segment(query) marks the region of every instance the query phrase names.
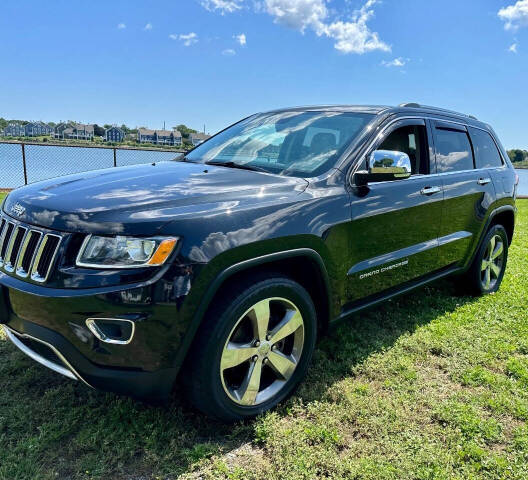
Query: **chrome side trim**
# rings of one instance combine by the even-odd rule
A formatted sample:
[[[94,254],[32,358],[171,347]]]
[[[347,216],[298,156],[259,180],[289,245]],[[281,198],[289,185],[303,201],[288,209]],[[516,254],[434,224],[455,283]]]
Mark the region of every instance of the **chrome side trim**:
[[[88,318],[85,322],[88,328],[95,337],[104,343],[120,345],[128,345],[132,340],[135,334],[135,322],[128,319],[110,318]],[[113,322],[128,322],[132,325],[130,337],[126,340],[116,340],[106,336],[97,325],[97,320]]]
[[[79,380],[89,387],[92,388],[78,373],[58,350],[52,345],[44,341],[26,334],[21,334],[12,330],[5,325],[3,325],[4,331],[11,342],[24,353],[35,361],[48,368],[73,380]],[[40,343],[51,349],[58,358],[62,361],[65,366],[62,366],[48,360],[32,350],[20,341],[18,337],[31,339]]]

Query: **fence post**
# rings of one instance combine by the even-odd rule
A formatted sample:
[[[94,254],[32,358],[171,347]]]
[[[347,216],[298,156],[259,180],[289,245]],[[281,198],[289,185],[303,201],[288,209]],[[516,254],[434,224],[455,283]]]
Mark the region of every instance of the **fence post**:
[[[22,153],[23,165],[24,177],[25,185],[29,184],[28,183],[27,172],[26,158],[25,151],[25,145],[23,142],[21,145]]]
[[[117,162],[116,153],[117,149],[114,147],[113,151],[114,167],[117,167]]]

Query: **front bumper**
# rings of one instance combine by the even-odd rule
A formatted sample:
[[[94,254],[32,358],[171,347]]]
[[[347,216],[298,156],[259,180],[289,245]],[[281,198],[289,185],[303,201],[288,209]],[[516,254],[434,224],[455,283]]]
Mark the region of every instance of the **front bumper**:
[[[159,281],[152,285],[131,289],[122,286],[111,292],[79,296],[68,296],[68,290],[60,290],[60,296],[54,296],[55,290],[39,287],[38,293],[27,290],[26,285],[15,279],[4,277],[0,272],[0,321],[9,339],[21,350],[36,361],[57,372],[94,388],[142,398],[166,398],[171,391],[177,376],[178,368],[175,359],[180,350],[181,341],[187,330],[185,322],[181,321],[181,305],[167,294],[167,282]],[[135,334],[129,344],[110,344],[102,342],[87,327],[86,320],[92,317],[131,319],[134,323]]]
[[[80,381],[89,387],[140,398],[152,398],[159,399],[168,397],[173,384],[167,379],[173,378],[174,373],[171,369],[152,372],[130,371],[119,369],[101,367],[95,365],[79,353],[70,343],[57,333],[38,325],[24,322],[24,332],[16,331],[5,325],[3,327],[7,336],[17,348],[34,360],[46,367],[71,379]]]

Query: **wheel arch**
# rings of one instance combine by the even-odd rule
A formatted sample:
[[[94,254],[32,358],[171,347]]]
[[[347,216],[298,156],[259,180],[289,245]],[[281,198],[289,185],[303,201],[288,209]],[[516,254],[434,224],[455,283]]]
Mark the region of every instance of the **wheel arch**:
[[[331,314],[331,287],[328,273],[322,257],[315,250],[308,248],[299,248],[290,250],[267,254],[234,264],[220,272],[209,285],[195,314],[175,360],[175,366],[178,370],[184,362],[193,344],[200,327],[209,308],[217,297],[222,293],[223,288],[227,288],[233,282],[242,280],[247,277],[251,277],[253,273],[266,271],[287,276],[301,285],[307,290],[314,302],[318,319],[318,328],[325,330],[328,326]]]
[[[491,217],[488,225],[486,231],[493,226],[498,224],[502,225],[505,229],[508,235],[508,241],[511,246],[513,238],[515,226],[515,214],[513,208],[502,208],[496,210],[494,214]]]
[[[494,209],[489,215],[480,237],[474,249],[463,268],[463,272],[470,268],[481,246],[486,234],[493,225],[499,224],[504,226],[508,235],[509,244],[511,244],[513,238],[515,222],[515,209],[514,205],[504,205]]]

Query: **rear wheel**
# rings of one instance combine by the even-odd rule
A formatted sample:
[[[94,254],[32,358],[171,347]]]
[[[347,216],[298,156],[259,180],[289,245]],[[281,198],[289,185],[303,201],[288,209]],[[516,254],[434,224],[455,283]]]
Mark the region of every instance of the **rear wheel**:
[[[478,251],[471,267],[465,275],[464,279],[467,283],[471,293],[478,295],[482,295],[496,292],[499,288],[505,272],[508,255],[508,237],[503,225],[494,225],[488,232]]]
[[[184,372],[188,393],[192,403],[206,413],[226,421],[232,421],[252,417],[275,406],[290,395],[305,375],[314,349],[316,336],[316,317],[314,305],[309,295],[303,287],[287,278],[277,277],[260,281],[248,288],[234,288],[223,293],[222,300],[212,305],[187,364],[188,375]]]

